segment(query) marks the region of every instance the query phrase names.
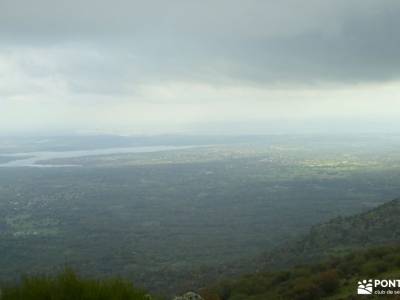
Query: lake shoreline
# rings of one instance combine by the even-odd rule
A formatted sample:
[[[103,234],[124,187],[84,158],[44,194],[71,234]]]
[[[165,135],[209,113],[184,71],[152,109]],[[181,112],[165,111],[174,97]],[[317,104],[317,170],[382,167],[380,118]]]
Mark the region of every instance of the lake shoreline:
[[[99,149],[85,150],[57,151],[50,151],[30,152],[22,153],[4,154],[0,156],[4,158],[12,158],[6,162],[0,163],[1,168],[31,167],[42,168],[67,167],[81,167],[81,165],[61,164],[48,164],[42,163],[56,159],[62,159],[93,156],[111,155],[118,154],[150,153],[157,152],[163,152],[168,151],[190,149],[195,147],[199,147],[199,145],[176,146],[170,146],[160,145],[158,146],[143,146],[123,147]]]

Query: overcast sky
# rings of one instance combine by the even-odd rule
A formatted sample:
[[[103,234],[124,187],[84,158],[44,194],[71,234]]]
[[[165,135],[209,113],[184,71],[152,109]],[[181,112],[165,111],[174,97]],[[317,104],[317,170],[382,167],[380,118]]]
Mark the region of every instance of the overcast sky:
[[[143,134],[168,133],[260,133],[343,129],[354,130],[400,130],[400,0],[310,0],[306,1],[292,0],[170,1],[152,0],[143,1],[113,0],[35,0],[0,0],[0,134],[42,132],[105,132]]]

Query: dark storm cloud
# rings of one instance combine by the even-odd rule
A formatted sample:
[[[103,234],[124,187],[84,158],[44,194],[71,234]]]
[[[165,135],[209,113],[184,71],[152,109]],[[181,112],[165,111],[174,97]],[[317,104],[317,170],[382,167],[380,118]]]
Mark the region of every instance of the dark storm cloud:
[[[234,80],[258,83],[277,83],[282,84],[319,82],[323,81],[347,83],[396,79],[400,76],[400,34],[400,1],[341,1],[297,1],[293,0],[277,1],[109,1],[102,0],[94,1],[36,1],[0,0],[0,32],[3,45],[43,47],[74,42],[78,50],[82,43],[100,51],[102,57],[96,65],[101,71],[76,65],[80,75],[73,81],[71,74],[76,72],[72,65],[63,67],[56,71],[70,77],[71,88],[80,91],[91,90],[91,80],[112,77],[121,81],[125,78],[136,80],[189,80],[209,82],[221,82]],[[80,77],[93,78],[87,80],[88,88]]]

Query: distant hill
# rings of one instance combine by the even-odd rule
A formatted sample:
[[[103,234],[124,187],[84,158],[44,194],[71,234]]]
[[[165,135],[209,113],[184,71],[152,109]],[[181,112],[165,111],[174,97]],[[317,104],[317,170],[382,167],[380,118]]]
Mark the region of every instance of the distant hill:
[[[266,268],[279,268],[291,266],[298,264],[315,262],[332,255],[336,256],[346,254],[351,250],[362,249],[366,247],[388,245],[400,242],[400,199],[396,199],[384,204],[364,213],[347,217],[339,217],[327,222],[313,227],[307,235],[297,240],[289,242],[268,253],[264,258]]]

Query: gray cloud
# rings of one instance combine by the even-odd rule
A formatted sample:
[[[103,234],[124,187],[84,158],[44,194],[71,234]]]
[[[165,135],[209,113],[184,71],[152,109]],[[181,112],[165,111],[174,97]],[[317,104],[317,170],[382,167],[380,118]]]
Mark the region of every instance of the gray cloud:
[[[322,119],[337,120],[357,118],[361,120],[398,119],[400,115],[398,82],[400,75],[400,2],[396,0],[342,0],[328,1],[316,0],[302,1],[230,0],[210,1],[175,0],[167,1],[156,0],[140,1],[116,0],[57,1],[51,0],[24,1],[20,0],[0,0],[0,130],[44,129],[49,128],[87,130],[107,129],[137,132],[183,131],[190,130],[200,124],[219,124],[220,128],[229,126],[220,124],[241,124],[231,129],[236,132],[245,124],[257,124],[257,128],[270,126],[271,122],[300,124],[306,120]]]
[[[387,0],[319,1],[315,0],[304,2],[291,0],[279,1],[124,1],[53,1],[45,0],[30,2],[15,0],[1,0],[0,5],[0,31],[3,43],[55,45],[71,42],[88,44],[95,49],[102,49],[102,55],[110,55],[99,65],[113,69],[102,72],[83,66],[80,71],[90,75],[106,73],[134,78],[149,77],[149,80],[162,80],[174,78],[212,81],[241,80],[265,83],[306,83],[318,81],[349,82],[397,79],[400,74],[400,36],[397,31],[400,26],[400,2]]]

